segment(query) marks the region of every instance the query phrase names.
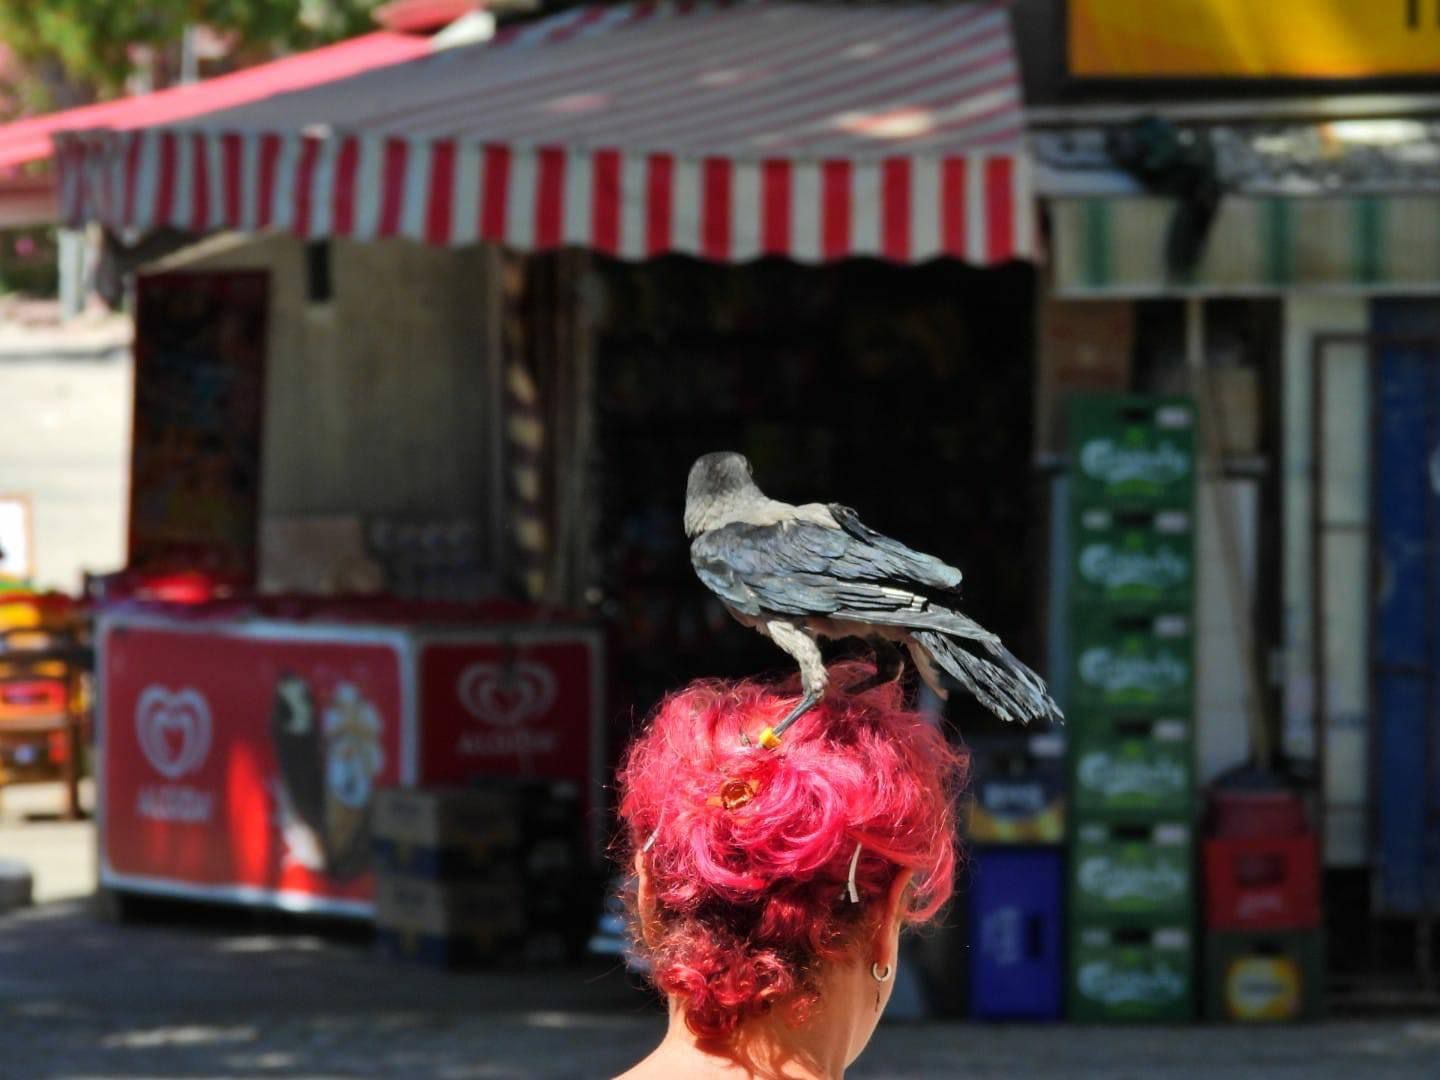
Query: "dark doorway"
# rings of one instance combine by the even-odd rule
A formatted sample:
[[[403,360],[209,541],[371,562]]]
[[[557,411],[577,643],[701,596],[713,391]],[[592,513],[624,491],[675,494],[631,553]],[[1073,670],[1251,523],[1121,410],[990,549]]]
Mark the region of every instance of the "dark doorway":
[[[816,269],[773,260],[732,268],[669,257],[639,266],[607,261],[597,268],[604,292],[597,358],[601,597],[617,635],[622,701],[642,713],[663,693],[693,678],[785,672],[789,661],[767,641],[733,623],[693,576],[680,521],[687,470],[697,455],[719,449],[739,449],[751,458],[757,481],[771,496],[793,502],[838,501],[853,505],[871,526],[953,562],[965,572],[966,611],[1004,637],[1021,657],[1038,665],[1041,562],[1030,455],[1034,389],[1032,351],[1034,274],[1022,265],[980,271],[951,261],[904,269],[865,260]],[[954,701],[950,714],[971,734],[979,710]]]

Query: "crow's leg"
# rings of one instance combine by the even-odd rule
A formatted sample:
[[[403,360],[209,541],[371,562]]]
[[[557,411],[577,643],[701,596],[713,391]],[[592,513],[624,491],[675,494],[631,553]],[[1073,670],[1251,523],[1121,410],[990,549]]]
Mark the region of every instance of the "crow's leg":
[[[880,637],[873,637],[867,640],[874,654],[875,672],[873,676],[862,680],[846,688],[848,694],[860,694],[880,686],[899,680],[903,674],[904,665],[903,656],[899,649],[888,639]]]
[[[778,646],[795,660],[799,666],[804,695],[798,705],[771,731],[777,739],[798,718],[817,704],[826,690],[828,678],[819,646],[807,631],[789,622],[773,620],[765,624],[765,632]]]
[[[823,694],[807,691],[802,699],[792,711],[779,723],[772,730],[773,736],[778,739],[788,728],[793,723],[817,704]]]

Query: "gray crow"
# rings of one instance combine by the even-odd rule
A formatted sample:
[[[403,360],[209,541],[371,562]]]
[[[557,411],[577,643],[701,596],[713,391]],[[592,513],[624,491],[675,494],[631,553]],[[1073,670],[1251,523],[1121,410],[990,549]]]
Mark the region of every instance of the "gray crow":
[[[942,671],[998,716],[1009,721],[1062,717],[1040,678],[1002,646],[998,637],[955,609],[962,576],[959,570],[868,528],[852,509],[835,503],[794,505],[767,498],[753,482],[749,461],[739,453],[723,452],[700,456],[689,472],[684,521],[695,572],[739,622],[764,634],[799,664],[803,701],[765,737],[775,736],[822,698],[828,679],[818,643],[819,639],[864,638],[876,649],[876,682],[900,677],[903,662],[895,646],[907,650],[922,679],[943,699]]]

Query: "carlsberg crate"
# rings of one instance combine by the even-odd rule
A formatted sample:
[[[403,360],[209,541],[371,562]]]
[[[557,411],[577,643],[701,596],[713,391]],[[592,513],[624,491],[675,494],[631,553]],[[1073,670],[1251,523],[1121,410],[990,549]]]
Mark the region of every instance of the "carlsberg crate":
[[[1158,928],[1083,926],[1072,937],[1067,996],[1070,1019],[1081,1021],[1124,1022],[1151,1021],[1182,1021],[1194,1018],[1196,993],[1194,949],[1190,931],[1185,924]]]
[[[1078,821],[1114,820],[1143,821],[1163,819],[1191,820],[1194,802],[1194,749],[1189,718],[1182,714],[1127,714],[1081,712],[1071,715],[1070,795]]]
[[[1070,709],[1074,712],[1169,711],[1188,716],[1193,696],[1194,669],[1191,619],[1188,612],[1145,614],[1107,610],[1080,611],[1071,631]]]
[[[1076,824],[1070,855],[1070,906],[1075,925],[1190,925],[1195,907],[1196,880],[1191,826],[1186,821],[1149,824],[1120,824],[1092,822]]]
[[[1071,602],[1075,609],[1114,608],[1184,612],[1191,609],[1195,573],[1192,513],[1187,509],[1119,509],[1108,507],[1082,507],[1076,514],[1072,537]]]
[[[1196,433],[1194,404],[1185,398],[1120,395],[1079,395],[1070,400],[1068,418],[1068,443],[1071,463],[1072,505],[1078,509],[1092,506],[1163,507],[1188,507],[1193,501],[1196,465]]]

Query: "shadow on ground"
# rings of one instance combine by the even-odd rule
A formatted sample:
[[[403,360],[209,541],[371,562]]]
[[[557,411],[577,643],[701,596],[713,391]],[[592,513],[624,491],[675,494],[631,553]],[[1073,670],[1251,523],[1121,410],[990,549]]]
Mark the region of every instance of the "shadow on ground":
[[[0,1078],[188,1077],[590,1077],[615,1073],[635,1061],[657,1040],[664,1021],[653,999],[614,965],[548,971],[448,974],[387,961],[370,951],[367,934],[340,923],[304,928],[298,921],[202,906],[151,910],[123,926],[98,921],[86,904],[63,902],[0,918]]]
[[[351,924],[317,924],[205,906],[169,906],[150,913],[160,919],[117,925],[97,920],[86,902],[53,903],[0,917],[0,1080],[117,1080],[121,1078],[222,1078],[591,1078],[612,1076],[645,1055],[662,1033],[663,1017],[653,998],[614,966],[539,972],[449,975],[381,960],[370,950],[367,934]],[[1434,1080],[1440,1076],[1440,1019],[1411,1017],[1272,1028],[1019,1026],[997,1027],[956,1023],[884,1026],[850,1076],[892,1079],[1062,1077],[1096,1080],[1354,1080]]]

